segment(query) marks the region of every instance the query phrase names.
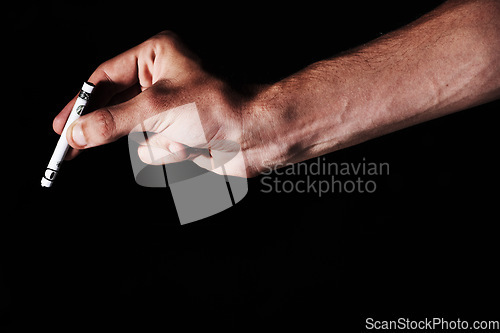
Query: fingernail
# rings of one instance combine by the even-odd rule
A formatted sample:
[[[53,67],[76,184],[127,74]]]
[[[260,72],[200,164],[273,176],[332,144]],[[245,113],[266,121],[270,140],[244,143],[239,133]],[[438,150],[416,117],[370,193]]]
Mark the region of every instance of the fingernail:
[[[86,139],[83,133],[82,127],[80,123],[76,123],[73,127],[72,132],[72,138],[73,140],[78,146],[83,147],[87,145]]]

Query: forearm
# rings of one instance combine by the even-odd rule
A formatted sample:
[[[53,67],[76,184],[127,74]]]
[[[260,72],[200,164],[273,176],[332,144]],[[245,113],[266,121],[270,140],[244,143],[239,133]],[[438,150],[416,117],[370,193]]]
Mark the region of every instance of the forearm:
[[[272,86],[259,96],[263,108],[258,117],[266,117],[268,113],[284,126],[274,127],[274,135],[281,140],[272,140],[265,149],[260,150],[260,160],[268,166],[300,161],[356,144],[393,131],[495,99],[500,97],[500,1],[451,1],[413,23],[363,46],[331,59],[313,64],[302,71]]]

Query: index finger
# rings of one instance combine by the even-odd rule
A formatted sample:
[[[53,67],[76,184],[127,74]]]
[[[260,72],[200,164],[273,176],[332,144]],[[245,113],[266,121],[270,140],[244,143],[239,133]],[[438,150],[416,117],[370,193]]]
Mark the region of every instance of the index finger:
[[[93,97],[95,107],[99,108],[107,105],[112,98],[132,87],[138,83],[138,72],[137,68],[138,54],[137,46],[103,63],[93,72],[88,81],[93,83],[96,87]]]
[[[133,48],[103,63],[93,72],[88,81],[93,83],[96,87],[92,100],[94,107],[99,108],[106,105],[114,97],[132,87],[138,82],[137,65],[137,48]],[[60,112],[53,120],[53,128],[56,133],[61,134],[78,95],[75,96]],[[69,151],[66,158],[70,159],[77,155],[77,151]]]
[[[104,106],[116,95],[132,87],[138,82],[137,69],[137,60],[135,47],[101,64],[92,74],[87,80],[97,86],[93,95],[93,103],[96,108]],[[54,119],[53,124],[54,131],[60,135],[77,97],[76,95],[61,111]]]

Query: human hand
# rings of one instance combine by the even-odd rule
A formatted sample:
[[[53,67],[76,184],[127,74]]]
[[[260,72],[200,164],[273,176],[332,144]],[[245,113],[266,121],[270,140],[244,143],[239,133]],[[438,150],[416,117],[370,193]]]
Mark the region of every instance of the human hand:
[[[249,97],[238,93],[227,84],[204,71],[201,66],[199,59],[184,46],[176,35],[170,32],[162,32],[139,45],[101,64],[88,80],[96,85],[94,98],[100,108],[81,117],[70,126],[67,132],[68,143],[74,148],[68,155],[70,159],[76,156],[80,150],[109,143],[133,132],[147,132],[147,142],[142,142],[138,150],[139,157],[147,164],[161,164],[177,162],[190,159],[202,167],[221,173],[219,166],[227,161],[224,172],[230,175],[245,177],[253,176],[259,173],[256,158],[259,154],[248,154],[259,136],[251,131],[247,125],[255,119],[257,107],[255,94]],[[74,99],[54,119],[53,126],[56,133],[61,133],[74,101]]]

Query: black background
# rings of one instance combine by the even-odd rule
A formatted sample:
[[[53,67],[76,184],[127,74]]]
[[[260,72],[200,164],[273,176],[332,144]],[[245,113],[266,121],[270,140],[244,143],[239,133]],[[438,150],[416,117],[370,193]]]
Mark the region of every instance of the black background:
[[[262,176],[249,180],[249,194],[233,208],[198,222],[180,226],[169,190],[136,186],[131,169],[126,139],[85,152],[75,160],[65,164],[53,188],[40,189],[40,180],[57,140],[51,121],[99,64],[165,29],[173,30],[203,59],[205,67],[234,83],[268,83],[284,78],[306,65],[372,39],[409,22],[438,5],[441,1],[287,2],[283,3],[253,2],[220,4],[189,2],[62,2],[15,3],[4,9],[4,88],[2,93],[4,125],[3,154],[4,199],[0,236],[0,330],[11,331],[45,327],[57,330],[81,327],[126,328],[233,328],[236,332],[248,328],[308,328],[320,326],[337,331],[361,331],[368,316],[382,320],[433,317],[498,320],[499,309],[497,224],[498,220],[497,122],[499,105],[497,101],[394,133],[326,156],[325,162],[388,162],[391,174],[377,177],[377,190],[374,194],[316,193],[263,193]]]

